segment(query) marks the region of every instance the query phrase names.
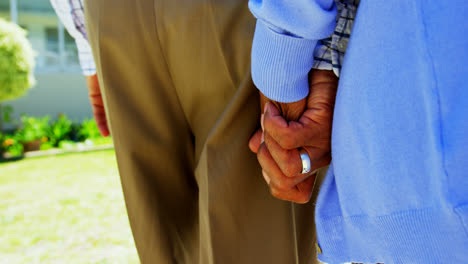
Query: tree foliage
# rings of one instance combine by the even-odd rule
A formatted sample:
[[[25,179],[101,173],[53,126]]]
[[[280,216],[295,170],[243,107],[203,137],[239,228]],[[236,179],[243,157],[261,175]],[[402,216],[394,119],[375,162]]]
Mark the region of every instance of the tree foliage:
[[[31,87],[35,84],[34,71],[34,58],[35,54],[30,43],[26,37],[26,31],[21,28],[16,24],[0,19],[0,102],[16,98],[22,96]]]

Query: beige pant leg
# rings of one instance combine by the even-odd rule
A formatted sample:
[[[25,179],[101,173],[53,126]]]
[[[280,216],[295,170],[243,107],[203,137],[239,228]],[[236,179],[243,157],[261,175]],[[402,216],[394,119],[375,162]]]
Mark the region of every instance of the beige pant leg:
[[[226,0],[87,0],[86,5],[89,36],[97,62],[99,75],[113,135],[126,203],[133,234],[142,263],[267,263],[315,263],[313,208],[292,210],[292,204],[274,199],[263,181],[255,155],[249,152],[247,145],[249,138],[257,127],[259,118],[258,93],[250,79],[249,56],[255,21],[247,9],[247,1]]]
[[[198,214],[197,198],[198,194],[196,183],[193,176],[194,165],[192,135],[172,84],[154,27],[154,1],[107,0],[91,0],[85,2],[89,35],[98,68],[99,78],[104,95],[105,105],[115,146],[124,195],[129,218],[137,249],[142,263],[184,263],[183,256],[178,256],[178,240],[185,240],[192,248],[193,258],[197,258]]]

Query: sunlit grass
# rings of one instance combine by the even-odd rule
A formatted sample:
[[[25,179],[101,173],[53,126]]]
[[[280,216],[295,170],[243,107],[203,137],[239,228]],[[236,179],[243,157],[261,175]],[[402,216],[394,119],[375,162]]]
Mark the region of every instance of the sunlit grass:
[[[129,227],[113,151],[96,152],[27,159],[19,161],[0,164],[0,263],[115,263],[138,263],[138,259]]]

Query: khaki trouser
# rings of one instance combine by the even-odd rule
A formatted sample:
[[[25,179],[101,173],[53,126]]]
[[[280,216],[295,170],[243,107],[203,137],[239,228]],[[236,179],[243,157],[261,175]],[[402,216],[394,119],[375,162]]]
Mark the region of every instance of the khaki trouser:
[[[88,32],[97,64],[111,131],[114,140],[124,195],[131,226],[139,255],[142,263],[177,263],[222,264],[263,263],[267,264],[316,263],[313,203],[297,205],[274,199],[269,193],[256,158],[248,149],[249,136],[257,129],[259,121],[259,104],[258,93],[252,83],[249,70],[251,45],[255,22],[248,10],[247,1],[228,0],[86,0],[86,9]]]

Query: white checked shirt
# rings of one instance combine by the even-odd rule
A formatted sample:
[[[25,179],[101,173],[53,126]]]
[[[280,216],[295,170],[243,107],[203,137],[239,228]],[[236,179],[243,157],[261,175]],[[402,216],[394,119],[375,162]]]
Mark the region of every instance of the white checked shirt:
[[[79,59],[82,70],[84,75],[94,75],[96,72],[96,68],[90,45],[87,39],[86,31],[84,25],[85,24],[82,0],[50,0],[51,3],[56,13],[68,32],[75,40],[77,46]]]

